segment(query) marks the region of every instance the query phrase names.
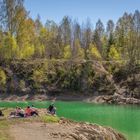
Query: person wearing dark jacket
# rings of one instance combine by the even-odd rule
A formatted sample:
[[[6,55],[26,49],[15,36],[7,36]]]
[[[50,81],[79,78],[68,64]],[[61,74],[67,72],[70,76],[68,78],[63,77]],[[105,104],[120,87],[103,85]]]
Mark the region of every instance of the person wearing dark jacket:
[[[0,117],[4,116],[4,113],[3,115],[2,110],[0,110]]]
[[[47,109],[47,113],[52,114],[50,115],[55,115],[56,113],[56,107],[55,109],[54,104],[51,104]]]

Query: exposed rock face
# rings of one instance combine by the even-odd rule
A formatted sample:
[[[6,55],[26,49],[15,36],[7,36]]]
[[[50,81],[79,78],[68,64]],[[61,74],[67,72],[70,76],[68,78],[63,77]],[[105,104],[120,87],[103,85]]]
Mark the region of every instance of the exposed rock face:
[[[71,138],[75,140],[126,140],[126,138],[121,134],[117,132],[111,128],[104,127],[94,124],[82,123],[78,123],[70,121],[63,119],[61,119],[60,124],[63,125],[61,124],[68,126],[73,127],[73,130],[71,132],[67,133],[63,132],[62,134],[61,132],[62,139],[66,139],[64,138],[67,137]],[[57,136],[57,133],[56,134]]]
[[[90,100],[89,98],[89,102],[100,103],[115,104],[131,104],[140,105],[140,100],[135,98],[120,96],[122,95],[105,95],[107,96],[103,95],[101,96],[96,97],[92,100],[93,99]]]
[[[86,63],[85,61],[72,62],[68,61],[61,61],[40,59],[30,61],[24,60],[18,61],[20,60],[10,62],[6,65],[2,65],[1,68],[4,73],[6,78],[5,85],[0,86],[0,100],[49,100],[56,97],[56,100],[67,100],[71,101],[75,100],[86,100],[88,99],[94,102],[93,100],[97,95],[95,102],[99,103],[120,104],[140,104],[140,67],[136,68],[135,67],[133,71],[129,71],[126,66],[113,64],[108,62],[104,62],[95,61]],[[115,94],[116,93],[120,96],[116,96]]]

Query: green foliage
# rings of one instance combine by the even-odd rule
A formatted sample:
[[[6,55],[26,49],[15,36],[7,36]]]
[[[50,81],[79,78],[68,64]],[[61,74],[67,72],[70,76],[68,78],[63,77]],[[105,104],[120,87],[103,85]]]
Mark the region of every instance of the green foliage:
[[[64,47],[64,59],[70,59],[72,55],[71,49],[70,45],[66,45],[68,46]]]
[[[72,56],[77,59],[84,59],[85,53],[84,55],[84,50],[82,47],[81,49],[80,42],[77,38],[74,43],[74,47],[72,51]]]
[[[4,71],[0,68],[0,85],[1,87],[5,86],[6,82],[6,75]]]
[[[12,3],[7,0],[1,2],[2,6],[1,7],[0,17],[4,17],[0,22],[0,63],[9,69],[8,74],[1,69],[0,70],[0,88],[5,86],[6,82],[9,89],[14,92],[18,87],[24,89],[26,81],[26,86],[32,89],[38,88],[59,89],[81,90],[84,87],[89,88],[93,88],[95,77],[94,69],[98,69],[99,73],[101,71],[112,74],[119,69],[119,66],[114,66],[111,64],[106,64],[109,66],[104,70],[104,61],[113,61],[127,66],[126,63],[127,61],[130,70],[133,71],[133,68],[137,66],[139,62],[140,56],[140,37],[139,32],[140,22],[139,18],[140,16],[140,12],[136,11],[134,14],[130,14],[126,13],[121,17],[115,25],[111,19],[107,23],[107,27],[105,28],[101,20],[96,23],[95,30],[92,29],[92,26],[89,20],[82,27],[76,20],[72,20],[69,16],[65,16],[61,22],[61,24],[57,24],[53,21],[48,20],[45,26],[41,23],[39,17],[34,21],[27,12],[22,0],[18,1],[13,1],[16,3]],[[95,62],[102,65],[101,69],[93,63],[89,62]],[[20,62],[13,66],[12,61]],[[15,74],[13,77],[13,70]],[[18,83],[18,86],[14,86]],[[7,6],[4,4],[8,4]],[[31,61],[36,60],[33,62]]]
[[[80,90],[80,82],[81,76],[80,78],[81,74],[81,69],[78,69],[80,68],[73,66],[75,67],[68,68],[70,69],[65,69],[64,73],[65,71],[64,80],[62,86],[62,88],[66,89],[75,90]]]
[[[110,49],[109,56],[110,59],[113,60],[120,60],[121,59],[119,51],[118,51],[114,45],[112,45]]]
[[[61,24],[57,24],[53,21],[48,20],[45,26],[41,23],[39,16],[35,21],[32,19],[30,17],[24,6],[23,1],[13,3],[6,1],[1,2],[3,8],[0,14],[3,18],[0,22],[0,60],[30,59],[39,58],[55,59],[80,60],[84,59],[101,60],[120,60],[124,59],[129,61],[131,65],[133,61],[135,65],[140,58],[140,49],[139,45],[140,43],[139,30],[140,20],[139,22],[140,12],[135,10],[135,13],[130,15],[126,13],[119,19],[116,26],[112,20],[108,20],[106,28],[104,26],[101,20],[98,20],[96,24],[95,30],[93,30],[90,22],[88,19],[83,29],[81,25],[76,21],[67,16],[63,17]]]
[[[42,70],[35,70],[33,74],[33,79],[37,82],[41,83],[44,77],[44,74]]]
[[[47,116],[41,116],[41,121],[45,123],[58,123],[60,119],[56,116],[49,115],[51,116],[45,115]]]
[[[24,47],[22,50],[20,50],[19,54],[20,52],[20,58],[22,59],[26,58],[24,59],[31,58],[34,54],[34,52],[35,50],[33,45],[30,46],[29,44],[25,46]]]
[[[19,85],[20,89],[24,89],[25,87],[25,81],[24,80],[20,80]]]
[[[100,60],[102,58],[100,53],[94,44],[90,44],[89,51],[91,59],[96,59]]]
[[[1,52],[4,58],[7,59],[15,58],[19,55],[17,54],[18,52],[17,53],[18,47],[16,41],[14,37],[10,35],[10,33],[8,33],[8,35],[5,36],[3,42],[1,50]]]
[[[78,53],[79,58],[83,58],[82,59],[85,57],[84,50],[83,48],[79,48]]]
[[[41,46],[38,46],[35,48],[36,56],[38,55],[39,57],[43,57],[45,52],[45,48],[44,45],[39,45]]]
[[[34,70],[32,77],[35,84],[34,83],[35,88],[39,88],[41,86],[42,82],[45,82],[46,80],[46,78],[43,70],[41,69],[37,70]]]

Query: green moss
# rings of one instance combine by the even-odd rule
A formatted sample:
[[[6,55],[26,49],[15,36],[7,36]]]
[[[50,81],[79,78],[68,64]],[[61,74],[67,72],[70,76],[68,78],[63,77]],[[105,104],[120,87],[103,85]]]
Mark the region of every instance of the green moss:
[[[46,123],[52,122],[55,123],[59,122],[59,118],[56,116],[41,116],[41,121],[42,121]]]
[[[3,69],[0,67],[0,85],[1,87],[0,88],[4,88],[4,87],[6,83],[6,78],[7,78],[5,73]]]

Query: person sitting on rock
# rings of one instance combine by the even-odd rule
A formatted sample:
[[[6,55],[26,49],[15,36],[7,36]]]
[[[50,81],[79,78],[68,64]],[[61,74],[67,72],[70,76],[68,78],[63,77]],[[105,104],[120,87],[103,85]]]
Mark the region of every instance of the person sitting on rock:
[[[25,116],[25,114],[24,110],[19,107],[16,107],[15,111],[11,112],[10,114],[10,118],[23,117]]]
[[[31,108],[32,112],[31,111],[31,116],[35,115],[38,116],[39,116],[37,108],[35,108],[32,104]]]
[[[25,115],[25,114],[24,110],[19,107],[18,109],[17,107],[17,110],[16,115],[23,118]]]
[[[3,115],[2,110],[0,110],[0,117],[4,116],[4,113]]]
[[[54,104],[51,104],[47,109],[47,113],[52,114],[50,115],[55,115],[56,113],[56,107],[55,109]]]
[[[38,117],[38,113],[37,110],[33,107],[27,106],[27,108],[25,110],[25,116],[27,117],[37,115]]]
[[[31,110],[30,106],[27,106],[26,110],[25,108],[25,116],[27,117],[31,116],[32,108]]]

